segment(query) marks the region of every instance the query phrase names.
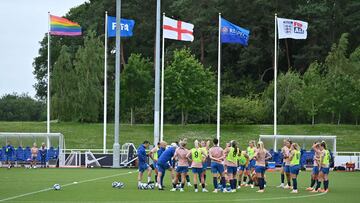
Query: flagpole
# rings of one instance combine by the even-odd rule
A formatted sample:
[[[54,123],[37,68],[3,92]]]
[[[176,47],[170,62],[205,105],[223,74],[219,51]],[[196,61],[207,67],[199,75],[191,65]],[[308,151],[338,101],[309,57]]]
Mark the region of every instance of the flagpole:
[[[50,12],[48,12],[48,53],[47,76],[47,133],[50,133],[50,20]]]
[[[159,141],[159,112],[160,86],[160,22],[161,14],[160,12],[161,0],[157,0],[156,9],[156,31],[155,52],[155,84],[154,105],[154,145],[156,146]]]
[[[103,117],[104,115],[103,122],[103,152],[105,155],[106,151],[106,144],[107,126],[107,41],[108,35],[107,31],[108,27],[108,13],[109,12],[105,11],[105,31],[104,50],[104,110]]]
[[[115,107],[114,134],[113,155],[113,168],[119,168],[120,166],[120,152],[119,135],[119,131],[120,125],[119,127],[120,117],[120,73],[121,75],[120,66],[121,66],[120,61],[120,56],[121,52],[120,51],[121,42],[120,37],[120,30],[121,8],[121,0],[116,0],[116,50],[115,71]]]
[[[221,85],[220,87],[221,77],[221,41],[221,13],[219,13],[219,21],[218,38],[218,69],[217,86],[217,138],[219,141],[220,144],[220,94],[221,90],[220,92]]]
[[[275,23],[274,27],[275,31],[274,48],[274,137],[275,135],[274,144],[274,151],[277,151],[277,142],[276,138],[277,134],[277,15],[275,12]]]
[[[161,102],[160,123],[160,141],[163,141],[163,137],[164,113],[164,56],[165,42],[164,33],[162,35],[162,57],[161,64],[162,62],[161,73]],[[164,19],[165,15],[165,13],[163,13],[163,18],[161,19]],[[162,31],[164,32],[164,30]]]

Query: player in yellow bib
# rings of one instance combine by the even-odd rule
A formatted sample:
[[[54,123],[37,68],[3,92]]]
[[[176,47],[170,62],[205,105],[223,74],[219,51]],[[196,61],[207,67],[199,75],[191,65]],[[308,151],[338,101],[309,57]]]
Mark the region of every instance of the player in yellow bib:
[[[328,176],[330,168],[330,161],[331,155],[328,149],[327,148],[325,141],[322,141],[320,144],[320,149],[322,153],[321,152],[320,160],[319,173],[318,182],[316,188],[311,192],[328,192],[328,185],[329,183]],[[322,190],[320,189],[321,183],[323,180],[324,189]]]
[[[194,145],[194,149],[193,147],[187,155],[187,157],[192,161],[191,168],[192,166],[193,177],[195,192],[198,192],[197,181],[198,183],[198,176],[200,176],[202,188],[202,192],[208,192],[205,187],[204,176],[202,175],[203,169],[203,160],[205,156],[205,152],[200,148],[198,140],[195,140]]]
[[[246,152],[247,151],[239,151],[238,158],[237,156],[239,165],[238,168],[238,185],[237,189],[240,189],[241,187],[241,181],[243,177],[243,175],[247,166],[249,163],[249,157]]]
[[[247,150],[247,154],[249,157],[249,162],[247,168],[246,166],[245,176],[243,181],[246,182],[246,178],[248,177],[249,178],[248,183],[245,184],[245,186],[246,186],[250,185],[252,189],[254,186],[252,179],[252,173],[254,172],[255,168],[256,161],[255,158],[256,143],[255,140],[251,140],[249,143],[249,147],[248,145],[246,152]]]
[[[292,189],[291,193],[298,193],[297,186],[297,177],[299,173],[300,168],[300,164],[301,154],[299,145],[296,143],[294,143],[291,145],[289,158],[290,160],[290,174],[292,179],[293,185],[293,191]]]
[[[203,169],[202,176],[204,176],[204,182],[206,182],[206,175],[207,165],[208,151],[209,149],[210,141],[205,142],[203,139],[201,142],[201,148],[205,154],[205,157],[203,159]]]

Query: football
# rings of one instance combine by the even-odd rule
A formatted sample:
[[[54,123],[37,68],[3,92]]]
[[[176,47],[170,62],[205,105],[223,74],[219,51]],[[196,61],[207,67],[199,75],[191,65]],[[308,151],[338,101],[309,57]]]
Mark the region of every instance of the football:
[[[61,188],[60,184],[54,184],[53,189],[56,190],[60,190]]]

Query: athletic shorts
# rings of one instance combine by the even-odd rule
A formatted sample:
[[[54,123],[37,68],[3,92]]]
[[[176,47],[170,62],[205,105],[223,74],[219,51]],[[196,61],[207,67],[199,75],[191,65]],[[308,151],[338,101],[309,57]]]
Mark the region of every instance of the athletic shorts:
[[[139,172],[143,173],[143,172],[149,168],[149,165],[146,163],[142,163],[138,165],[138,168]]]
[[[186,166],[177,166],[176,171],[178,173],[187,173],[188,171],[188,167]]]
[[[211,173],[216,174],[218,173],[221,174],[224,172],[224,167],[223,165],[216,162],[211,162]]]
[[[32,159],[34,161],[38,160],[37,159],[37,157],[33,156]]]
[[[318,166],[314,166],[312,170],[312,174],[317,175],[319,174],[319,167]]]
[[[230,174],[236,175],[237,171],[237,167],[235,166],[226,166],[227,168],[227,173]]]
[[[158,172],[165,173],[166,170],[170,168],[170,165],[168,163],[164,164],[157,163],[156,167],[157,167]]]
[[[253,169],[254,167],[255,169],[256,160],[252,159],[252,161],[251,159],[246,169],[249,170]]]
[[[255,172],[258,173],[265,174],[266,168],[265,166],[255,166]]]
[[[284,168],[284,172],[286,173],[290,173],[291,172],[290,169],[290,165],[285,165]]]
[[[203,171],[203,169],[201,168],[192,168],[192,172],[195,174],[196,173],[200,175]]]
[[[301,165],[293,165],[295,166],[290,166],[290,172],[291,174],[295,174],[298,175],[299,174],[300,166]]]
[[[285,162],[283,161],[282,166],[284,169],[285,165]]]
[[[329,174],[329,169],[331,168],[321,168],[321,172],[324,174]]]
[[[244,171],[246,169],[245,165],[239,165],[238,167],[238,171]]]
[[[203,169],[202,167],[203,171],[205,171],[207,170],[207,163],[204,162],[203,165]]]

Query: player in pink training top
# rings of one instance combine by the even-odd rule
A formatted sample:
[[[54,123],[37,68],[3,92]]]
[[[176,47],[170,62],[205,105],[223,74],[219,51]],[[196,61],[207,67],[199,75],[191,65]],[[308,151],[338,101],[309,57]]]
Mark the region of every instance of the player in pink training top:
[[[223,190],[223,191],[226,190],[226,182],[224,168],[223,164],[222,164],[224,160],[224,151],[219,145],[218,147],[219,141],[217,138],[214,138],[213,141],[214,146],[209,149],[209,157],[211,160],[211,172],[213,176],[214,193],[217,193],[218,191],[218,178],[219,174],[221,177],[221,182]]]
[[[197,184],[198,178],[199,175],[201,178],[202,193],[203,192],[208,192],[205,187],[204,176],[202,175],[203,167],[203,159],[206,155],[204,151],[200,148],[198,140],[195,140],[194,143],[194,148],[191,149],[187,155],[187,157],[192,161],[191,168],[192,166],[192,171],[194,175],[193,180],[194,180],[194,184],[195,192],[198,192]]]
[[[258,179],[259,190],[257,192],[263,193],[264,192],[265,178],[266,165],[266,161],[272,157],[270,153],[264,148],[264,146],[263,142],[259,141],[257,145],[257,149],[255,151],[255,155],[254,157],[256,161],[255,168],[256,175]]]
[[[179,178],[180,175],[181,177],[181,185],[180,192],[184,192],[184,187],[188,170],[189,165],[189,161],[188,160],[187,155],[189,152],[189,150],[185,148],[187,143],[185,140],[181,140],[179,143],[180,147],[176,149],[173,159],[178,161],[177,162],[176,175],[173,182],[173,188],[169,191],[176,191],[176,186],[178,182]]]

